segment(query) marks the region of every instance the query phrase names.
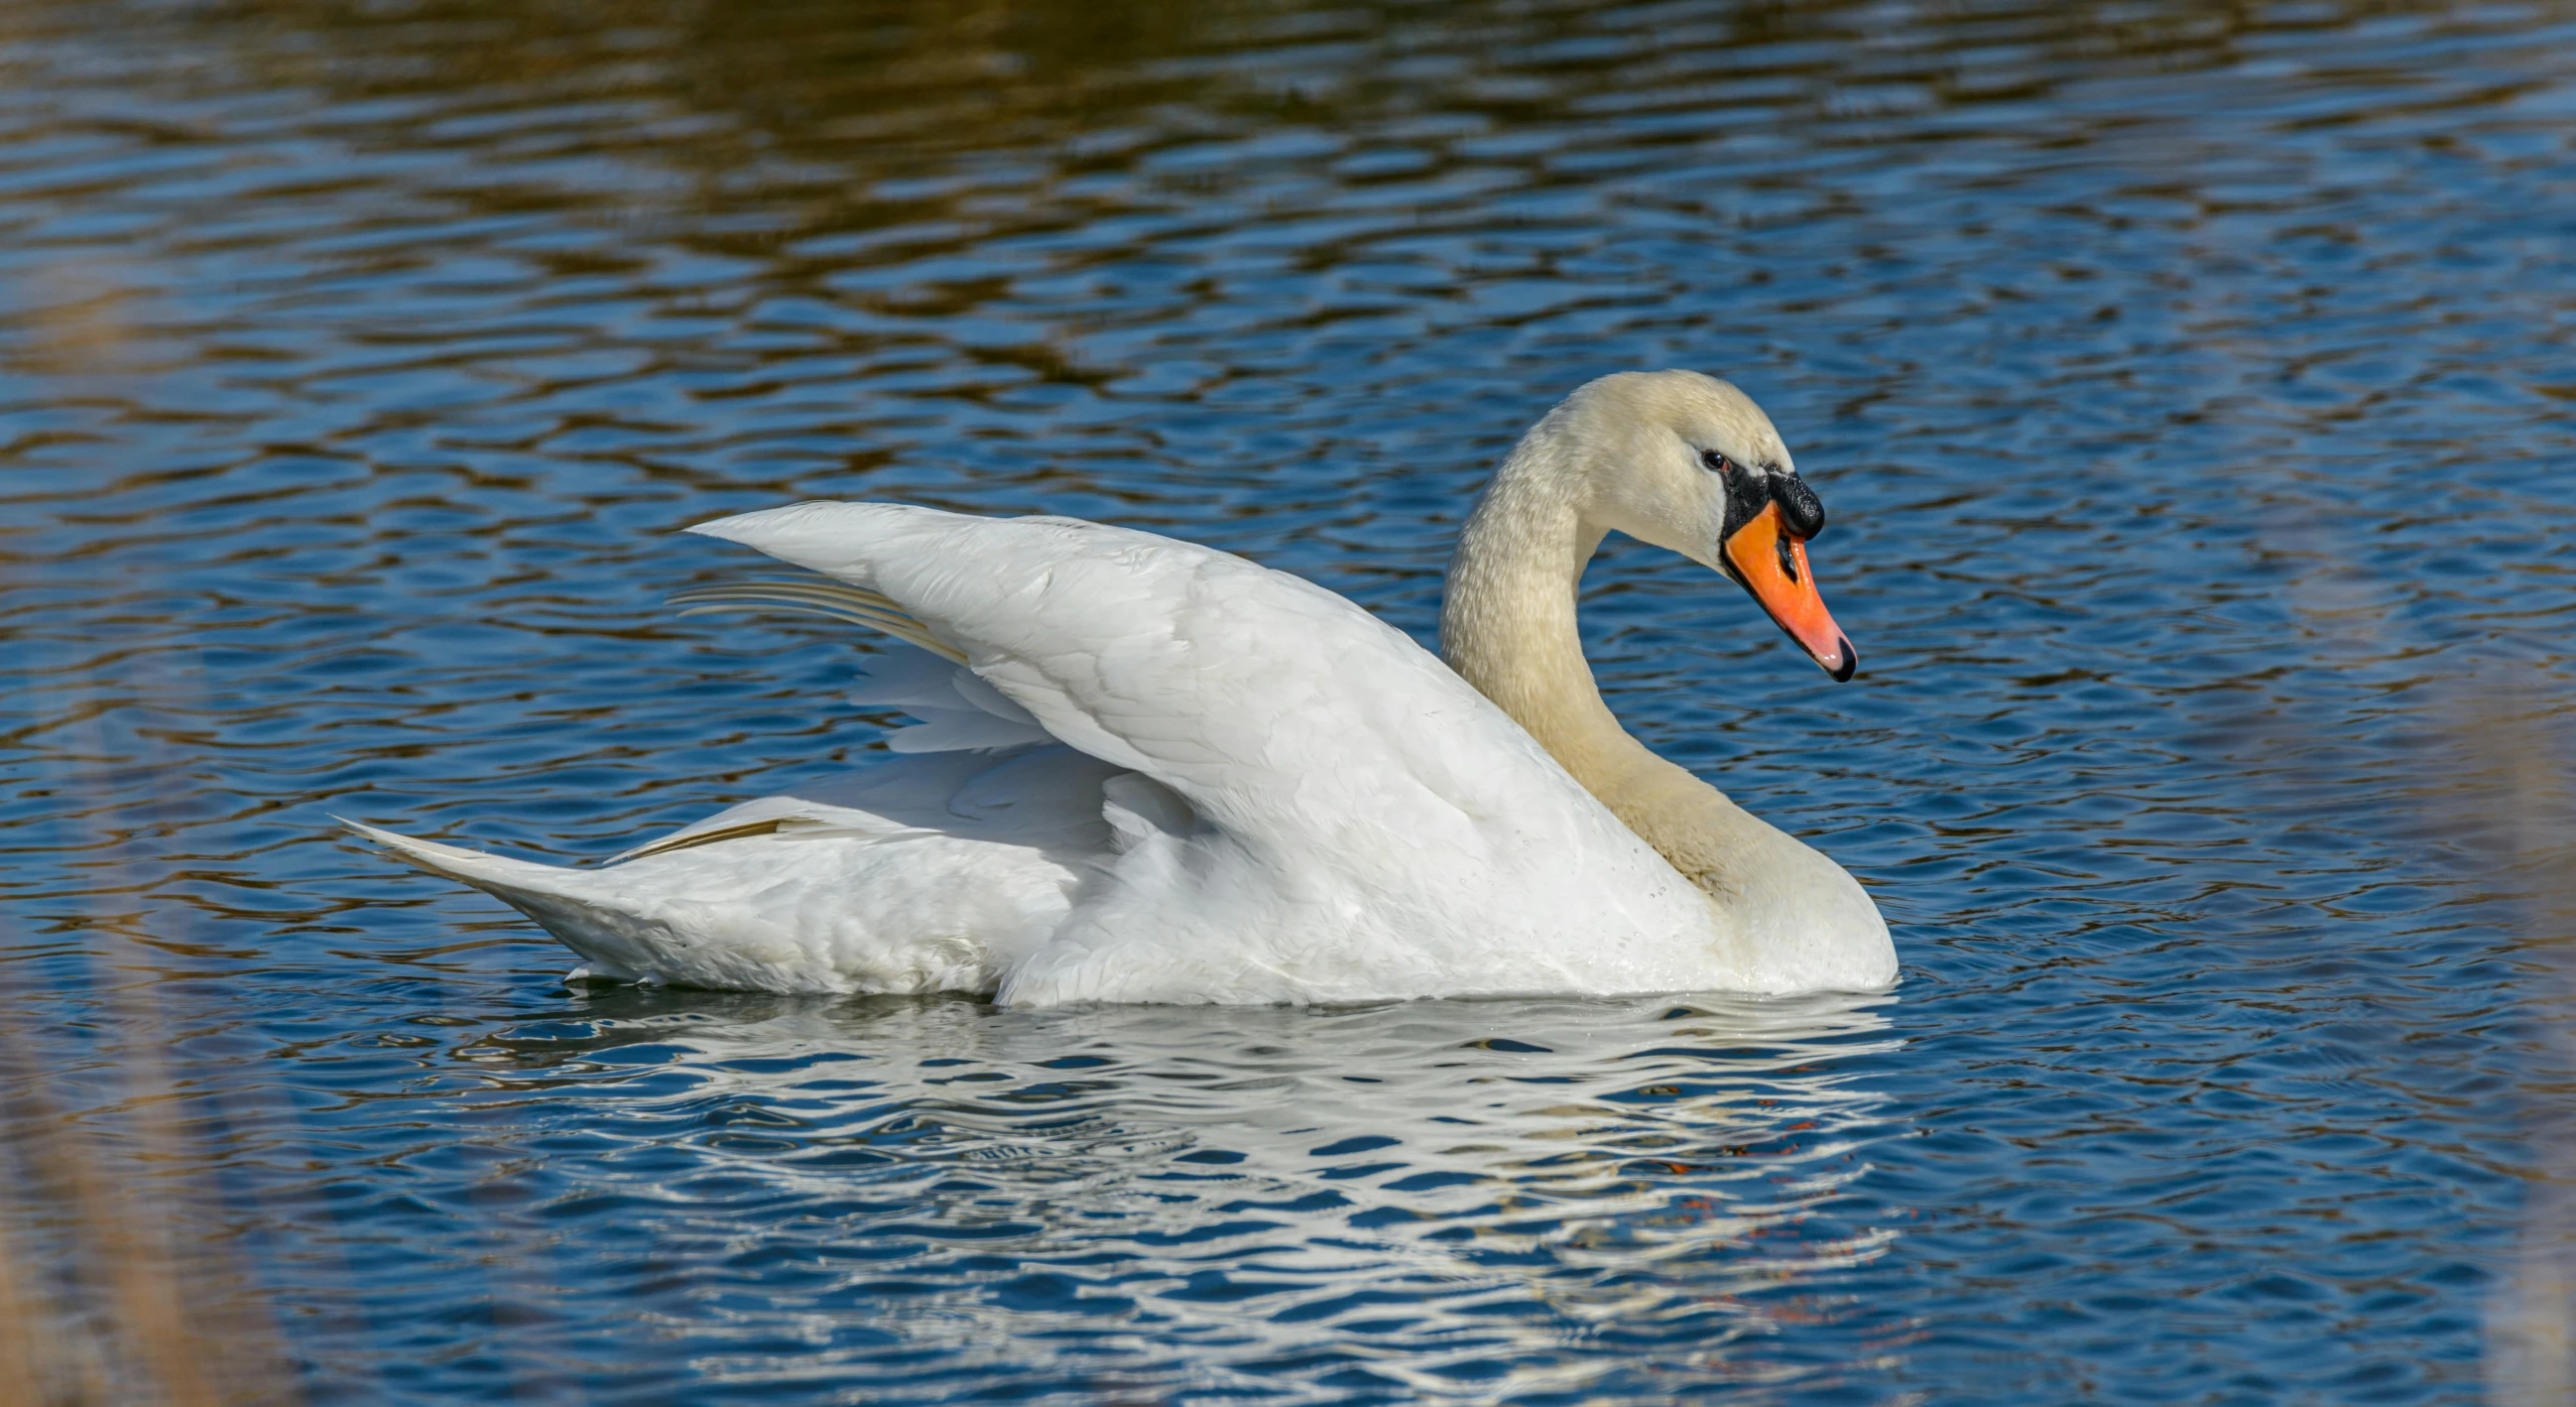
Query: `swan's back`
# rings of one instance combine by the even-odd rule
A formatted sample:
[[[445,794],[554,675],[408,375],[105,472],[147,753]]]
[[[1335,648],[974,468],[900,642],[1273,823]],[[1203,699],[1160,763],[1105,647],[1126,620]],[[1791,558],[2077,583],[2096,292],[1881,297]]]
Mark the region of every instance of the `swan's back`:
[[[1420,647],[1340,596],[1224,553],[1130,530],[1059,518],[984,519],[901,505],[808,503],[720,520],[694,530],[747,545],[882,597],[1059,740],[1131,774],[1106,788],[1114,850],[1051,939],[1004,980],[1009,1000],[1323,1000],[1581,990],[1606,992],[1765,985],[1720,914],[1490,702]]]

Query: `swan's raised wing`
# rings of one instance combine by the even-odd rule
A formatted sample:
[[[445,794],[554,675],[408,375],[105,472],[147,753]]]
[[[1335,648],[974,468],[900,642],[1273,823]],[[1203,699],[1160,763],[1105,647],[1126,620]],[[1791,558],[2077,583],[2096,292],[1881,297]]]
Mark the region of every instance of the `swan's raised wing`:
[[[1647,990],[1680,985],[1651,954],[1709,926],[1705,902],[1499,710],[1407,637],[1316,585],[1211,549],[1130,530],[1059,518],[984,519],[892,504],[807,503],[719,520],[693,529],[822,573],[883,602],[1068,745],[1167,788],[1194,814],[1111,793],[1129,853],[1117,882],[1089,895],[1053,945],[1058,952],[1019,975],[1021,997],[1185,1000],[1201,988],[1243,1001],[1245,984],[1273,980],[1282,999],[1517,990]]]
[[[807,503],[709,522],[690,531],[741,543],[824,574],[877,599],[996,689],[1055,739],[1165,784],[1219,824],[1255,824],[1299,814],[1318,822],[1357,801],[1379,815],[1391,788],[1405,805],[1388,820],[1445,827],[1467,811],[1492,812],[1533,783],[1546,792],[1573,785],[1515,728],[1474,691],[1402,635],[1330,592],[1224,553],[1159,536],[1066,518],[985,519],[893,504]],[[1484,752],[1526,753],[1498,774]]]
[[[779,610],[850,621],[881,631],[907,646],[873,658],[859,687],[847,697],[854,705],[899,707],[921,721],[888,735],[888,749],[900,753],[1003,749],[1053,741],[1036,719],[964,667],[964,657],[881,594],[835,580],[733,582],[681,591],[672,597],[682,616]]]

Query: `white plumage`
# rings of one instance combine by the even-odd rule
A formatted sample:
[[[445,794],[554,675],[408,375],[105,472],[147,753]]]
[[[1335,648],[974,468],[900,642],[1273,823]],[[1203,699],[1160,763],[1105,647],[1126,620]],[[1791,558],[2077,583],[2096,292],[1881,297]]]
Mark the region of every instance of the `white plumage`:
[[[1784,835],[1742,819],[1831,872],[1826,917],[1856,936],[1777,934],[1774,920],[1730,912],[1724,882],[1684,875],[1525,728],[1451,668],[1350,602],[1302,580],[1199,545],[1062,517],[993,520],[887,503],[807,503],[722,519],[691,530],[752,547],[830,580],[714,589],[688,598],[702,608],[767,603],[844,615],[918,643],[881,662],[853,699],[921,718],[888,740],[896,756],[831,784],[744,803],[588,871],[532,864],[355,826],[408,861],[498,895],[559,936],[601,977],[786,992],[992,990],[1002,1001],[1329,1002],[1395,997],[1878,987],[1894,977],[1884,926],[1849,877]]]

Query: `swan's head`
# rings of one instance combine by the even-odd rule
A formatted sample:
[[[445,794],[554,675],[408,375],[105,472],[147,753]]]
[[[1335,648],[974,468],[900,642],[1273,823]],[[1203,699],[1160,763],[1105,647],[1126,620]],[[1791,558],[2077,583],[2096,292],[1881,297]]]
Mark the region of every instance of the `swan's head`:
[[[1695,372],[1674,370],[1607,375],[1576,390],[1539,428],[1576,474],[1577,510],[1590,527],[1624,533],[1704,564],[1742,585],[1785,632],[1837,681],[1848,680],[1857,668],[1856,653],[1825,607],[1810,570],[1805,543],[1822,530],[1826,518],[1816,494],[1798,477],[1790,454],[1767,416],[1748,396],[1727,382]]]

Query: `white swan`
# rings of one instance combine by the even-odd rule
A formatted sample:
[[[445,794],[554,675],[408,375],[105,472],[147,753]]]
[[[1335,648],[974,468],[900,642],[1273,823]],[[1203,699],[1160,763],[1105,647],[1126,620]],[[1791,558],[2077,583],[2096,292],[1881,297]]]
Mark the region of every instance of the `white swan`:
[[[1673,371],[1610,375],[1576,390],[1523,438],[1476,505],[1449,571],[1440,661],[1341,596],[1222,552],[1150,534],[1064,518],[984,519],[895,504],[804,503],[698,525],[829,579],[709,589],[683,598],[702,609],[784,604],[858,619],[910,643],[877,663],[855,702],[901,707],[924,721],[890,735],[894,758],[825,784],[744,803],[589,870],[540,865],[352,826],[413,864],[493,893],[547,927],[603,977],[718,988],[818,992],[981,991],[1018,1005],[1090,1001],[1269,1003],[1510,994],[1883,989],[1897,977],[1892,941],[1874,905],[1845,871],[1627,736],[1599,696],[1575,630],[1577,579],[1610,529],[1669,548],[1735,578],[1837,680],[1856,664],[1808,575],[1804,546],[1823,518],[1766,415],[1727,382]]]

